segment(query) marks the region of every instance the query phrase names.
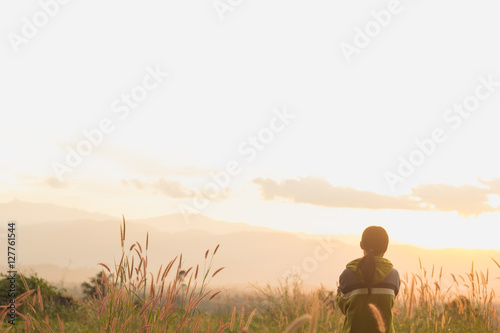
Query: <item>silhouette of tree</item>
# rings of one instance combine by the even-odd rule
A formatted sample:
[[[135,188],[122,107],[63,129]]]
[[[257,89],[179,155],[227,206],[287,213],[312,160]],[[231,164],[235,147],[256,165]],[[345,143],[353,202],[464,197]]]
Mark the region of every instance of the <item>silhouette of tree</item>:
[[[105,294],[106,290],[103,275],[103,271],[101,271],[93,277],[91,277],[89,282],[83,282],[81,285],[84,294],[88,297],[93,297],[93,295],[98,294],[98,290],[100,290],[103,295]],[[111,274],[107,276],[107,280],[109,281],[113,278]]]

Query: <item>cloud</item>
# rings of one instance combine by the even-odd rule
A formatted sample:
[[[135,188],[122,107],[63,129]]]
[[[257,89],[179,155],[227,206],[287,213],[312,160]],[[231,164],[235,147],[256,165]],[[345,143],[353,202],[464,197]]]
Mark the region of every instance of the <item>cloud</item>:
[[[374,192],[358,190],[350,187],[346,187],[334,186],[324,179],[316,177],[308,177],[297,179],[288,179],[283,181],[279,184],[272,180],[259,178],[253,180],[253,183],[260,185],[263,197],[267,200],[275,200],[279,198],[289,199],[296,203],[305,203],[322,206],[340,208],[382,209],[419,209],[419,202],[408,198],[403,198],[378,194]]]
[[[420,198],[423,203],[433,208],[432,210],[447,212],[452,211],[456,211],[463,216],[479,215],[483,213],[499,211],[488,204],[488,195],[493,194],[499,194],[494,192],[491,188],[484,188],[471,185],[454,186],[446,184],[424,184],[412,189],[412,195]]]
[[[500,179],[494,179],[489,181],[485,181],[481,179],[479,179],[479,182],[487,187],[494,193],[491,194],[499,194],[500,192]]]
[[[211,170],[208,170],[191,165],[167,165],[159,158],[146,155],[142,152],[135,151],[131,149],[126,149],[118,145],[114,145],[109,147],[103,145],[98,151],[94,152],[114,162],[129,171],[142,176],[153,177],[151,176],[159,177],[167,175],[170,177],[203,177]]]
[[[202,199],[214,202],[220,202],[228,199],[232,192],[228,187],[222,190],[219,188],[215,192],[205,188],[203,190],[193,189],[189,188],[178,181],[163,178],[159,178],[158,180],[148,182],[135,179],[126,180],[122,178],[122,185],[127,186],[130,184],[134,185],[137,190],[142,190],[150,188],[155,190],[167,197],[176,199],[191,198],[198,197]]]
[[[194,196],[194,192],[181,184],[181,183],[176,181],[168,180],[162,178],[153,183],[153,187],[158,190],[163,194],[168,197],[175,198],[188,198]]]
[[[48,185],[53,188],[57,189],[64,188],[68,186],[69,185],[65,182],[60,181],[58,178],[54,177],[50,177],[45,179],[45,184]]]
[[[137,179],[132,179],[131,178],[130,183],[132,183],[136,188],[141,190],[146,188],[147,186],[147,184]]]
[[[447,212],[456,211],[462,216],[478,215],[482,213],[500,211],[488,204],[488,196],[492,194],[500,194],[500,179],[489,181],[480,181],[483,187],[470,185],[454,186],[446,184],[424,184],[412,189],[412,193],[407,195],[391,196],[369,191],[358,190],[351,187],[335,186],[323,178],[315,177],[306,177],[297,179],[287,179],[278,183],[271,179],[256,178],[252,182],[260,186],[261,193],[264,199],[270,201],[282,199],[289,200],[295,203],[302,203],[335,208],[376,209],[395,209],[421,211],[434,211]]]

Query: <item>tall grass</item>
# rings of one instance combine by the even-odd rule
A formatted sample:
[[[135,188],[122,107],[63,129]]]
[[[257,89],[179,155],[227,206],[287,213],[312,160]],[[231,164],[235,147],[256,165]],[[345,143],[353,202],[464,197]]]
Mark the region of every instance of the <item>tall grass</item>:
[[[120,227],[121,256],[111,267],[103,263],[99,263],[102,270],[102,283],[91,298],[80,301],[65,309],[54,306],[53,301],[44,297],[39,287],[30,289],[23,276],[19,275],[27,291],[16,299],[16,304],[24,313],[18,313],[18,325],[12,326],[6,322],[7,306],[0,313],[0,332],[149,332],[305,332],[341,332],[344,318],[335,303],[335,293],[322,286],[315,290],[306,290],[298,275],[279,281],[278,286],[254,286],[252,294],[238,300],[228,296],[221,307],[221,291],[210,290],[209,284],[225,267],[214,269],[214,259],[219,247],[205,251],[203,264],[184,269],[182,254],[174,258],[154,272],[149,271],[148,264],[149,237],[147,233],[145,243],[135,242],[127,246],[125,218]],[[500,319],[494,307],[496,296],[493,290],[487,289],[490,281],[489,272],[479,272],[472,266],[470,271],[462,274],[443,274],[443,269],[435,270],[434,265],[429,271],[421,265],[417,272],[403,275],[401,288],[393,307],[395,332],[500,332]],[[387,329],[377,308],[371,308],[374,317],[378,319],[378,330],[383,333]],[[493,259],[499,269],[500,264]]]
[[[255,322],[259,332],[280,332],[284,330],[288,332],[296,331],[303,332],[333,332],[339,328],[343,319],[340,310],[335,306],[334,301],[335,294],[323,287],[312,291],[308,291],[303,287],[303,283],[299,276],[294,275],[279,281],[279,285],[276,288],[268,284],[264,287],[254,286],[254,293],[250,299],[252,306],[256,306],[258,313]]]
[[[223,316],[215,319],[213,315],[207,315],[200,306],[204,303],[210,302],[218,296],[220,291],[215,292],[208,288],[210,281],[225,268],[214,269],[213,264],[219,245],[213,251],[207,250],[204,256],[205,261],[202,268],[198,265],[183,270],[182,254],[173,259],[156,272],[149,272],[148,267],[148,259],[149,237],[147,233],[145,244],[136,242],[127,248],[126,243],[126,224],[124,216],[120,228],[121,258],[111,267],[103,263],[98,263],[102,268],[103,285],[96,288],[97,292],[89,299],[84,300],[78,307],[79,312],[74,319],[78,321],[68,332],[145,332],[149,333],[160,332],[198,332],[203,328],[205,332],[221,332],[229,329],[232,333],[236,328],[235,323],[236,311],[229,323]],[[19,307],[25,302],[29,307],[29,312],[24,314],[17,312],[18,318],[22,319],[22,325],[10,326],[4,325],[7,308],[0,315],[0,327],[7,327],[4,331],[21,332],[66,332],[67,326],[57,314],[57,319],[42,315],[44,311],[43,300],[39,290],[30,290],[26,284],[27,292],[17,298],[16,302]],[[246,317],[241,313],[240,326],[243,330],[248,329],[255,311]],[[245,326],[241,324],[245,320]]]
[[[403,275],[401,287],[393,309],[395,332],[500,332],[500,320],[494,305],[496,298],[495,292],[488,289],[489,279],[489,270],[485,273],[474,270],[473,263],[470,272],[458,275],[450,274],[446,278],[441,267],[437,273],[433,265],[430,272],[424,268],[419,259],[420,267],[417,273]],[[305,293],[298,282],[294,282],[291,287],[286,283],[278,288],[257,288],[262,295],[256,298],[269,323],[272,328],[269,332],[282,329],[288,322],[290,318],[297,319],[288,326],[287,332],[310,332],[308,323],[316,320],[317,332],[341,332],[343,317],[338,310],[330,308],[333,304],[332,300],[325,302],[325,290],[322,288],[312,293]],[[379,332],[385,332],[386,328],[376,307],[372,305],[371,310],[378,323]],[[314,320],[312,316],[315,312],[312,304],[317,301],[321,306]],[[495,262],[500,269],[500,264]]]
[[[425,269],[420,262],[419,272],[410,275],[404,274],[401,291],[396,300],[395,309],[395,323],[400,331],[431,332],[440,332],[450,330],[454,332],[496,332],[498,326],[497,319],[497,314],[494,308],[495,292],[488,290],[489,272],[484,273],[474,270],[473,263],[470,272],[458,275],[450,274],[445,278],[441,267],[438,274],[433,265],[430,272]]]

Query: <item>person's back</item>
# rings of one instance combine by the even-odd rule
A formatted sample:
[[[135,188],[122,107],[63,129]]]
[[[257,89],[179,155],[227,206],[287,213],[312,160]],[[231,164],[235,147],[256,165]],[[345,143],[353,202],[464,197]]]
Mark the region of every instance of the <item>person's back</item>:
[[[360,244],[365,254],[364,258],[359,258],[349,262],[340,277],[336,300],[338,305],[345,317],[343,332],[360,333],[380,332],[374,313],[369,304],[373,304],[380,313],[386,332],[394,332],[392,317],[392,309],[395,298],[399,292],[400,282],[399,274],[388,259],[382,258],[388,246],[388,237],[386,231],[380,227],[368,227],[363,233],[362,240]]]

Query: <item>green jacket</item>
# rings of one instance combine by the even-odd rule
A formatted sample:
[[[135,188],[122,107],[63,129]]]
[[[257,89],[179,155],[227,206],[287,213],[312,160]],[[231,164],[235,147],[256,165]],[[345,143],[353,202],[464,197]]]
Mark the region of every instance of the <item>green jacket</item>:
[[[376,306],[379,310],[382,316],[386,329],[385,333],[394,333],[392,310],[395,298],[399,292],[400,284],[399,274],[392,264],[389,260],[381,257],[375,257],[376,261],[376,271],[372,283],[372,294],[368,297],[368,290],[363,278],[361,271],[357,269],[357,265],[361,258],[356,259],[348,263],[344,272],[340,275],[336,301],[345,318],[342,332],[351,333],[379,333],[378,326],[373,313],[368,304],[370,303]]]

